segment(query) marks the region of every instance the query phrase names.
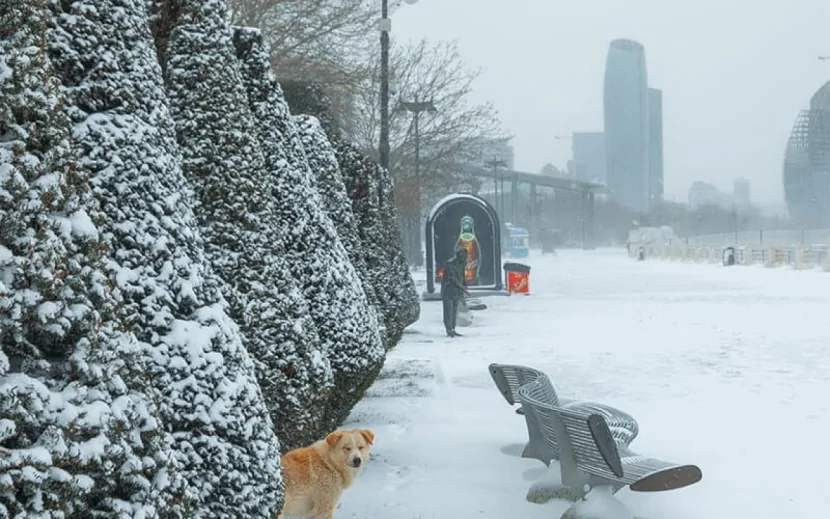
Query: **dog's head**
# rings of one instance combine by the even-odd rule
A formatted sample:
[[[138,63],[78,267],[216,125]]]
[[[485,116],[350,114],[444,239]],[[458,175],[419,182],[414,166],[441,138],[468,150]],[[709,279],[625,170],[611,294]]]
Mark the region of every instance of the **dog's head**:
[[[374,440],[374,433],[367,429],[353,429],[349,430],[340,430],[330,433],[325,440],[333,459],[339,464],[351,469],[357,470],[363,467],[369,456],[370,448]]]

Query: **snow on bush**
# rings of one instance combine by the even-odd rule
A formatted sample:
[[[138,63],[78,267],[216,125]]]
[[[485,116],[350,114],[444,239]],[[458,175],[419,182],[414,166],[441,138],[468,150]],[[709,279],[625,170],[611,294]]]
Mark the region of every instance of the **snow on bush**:
[[[400,325],[404,328],[418,321],[420,314],[420,298],[402,247],[402,241],[397,218],[398,214],[394,196],[394,184],[389,171],[372,162],[371,167],[377,178],[380,219],[383,223],[380,228],[383,234],[383,242],[386,246],[392,277],[398,281],[394,288],[393,300],[397,301],[400,313]]]
[[[56,21],[49,38],[50,55],[67,94],[74,142],[80,155],[78,171],[90,177],[88,183],[100,208],[89,215],[108,246],[107,272],[120,300],[119,315],[150,353],[143,382],[160,393],[159,418],[175,440],[174,454],[195,498],[191,515],[206,518],[244,517],[272,519],[282,502],[282,485],[279,468],[279,447],[264,400],[256,381],[253,361],[243,347],[238,328],[228,315],[220,278],[210,269],[192,209],[194,197],[181,170],[173,124],[164,95],[161,72],[149,28],[144,0],[50,0]]]
[[[383,310],[390,342],[393,346],[400,340],[404,329],[419,319],[420,307],[417,292],[403,254],[394,201],[392,197],[393,186],[387,172],[359,151],[354,145],[339,139],[335,144],[335,151],[355,216],[366,255],[366,263],[380,300],[385,303]]]
[[[291,117],[281,89],[270,69],[269,55],[262,42],[262,35],[254,29],[237,29],[234,36],[237,55],[242,64],[242,74],[257,132],[273,182],[270,192],[277,205],[281,226],[284,231],[282,243],[288,264],[295,278],[300,282],[312,316],[316,324],[334,374],[334,385],[327,415],[328,427],[334,427],[342,422],[374,379],[382,365],[385,353],[379,334],[379,326],[360,281],[334,225],[325,212],[323,200],[315,187],[316,182],[307,158],[321,152],[318,148],[304,149],[297,127]]]
[[[134,336],[124,331],[117,315],[118,302],[105,275],[105,247],[88,213],[95,205],[88,189],[88,177],[75,166],[63,96],[46,51],[48,13],[43,1],[7,0],[0,4],[0,345],[0,517],[178,517],[188,499],[170,453],[171,436],[161,431],[152,391],[143,381],[143,357]]]
[[[305,149],[318,149],[318,153],[308,156],[309,166],[316,176],[317,190],[323,199],[327,214],[334,223],[351,261],[360,277],[364,291],[376,312],[382,310],[383,306],[379,300],[364,258],[365,251],[359,237],[355,219],[333,148],[318,119],[309,115],[293,116]],[[382,321],[384,330],[382,336],[385,342],[385,321]]]
[[[317,441],[325,433],[322,421],[332,380],[332,374],[313,320],[297,283],[290,273],[281,247],[283,230],[273,197],[273,177],[266,167],[231,39],[225,0],[182,2],[182,22],[173,28],[167,45],[165,79],[179,144],[183,154],[182,170],[195,187],[198,201],[195,211],[206,242],[207,256],[224,281],[232,316],[240,326],[246,348],[258,361],[258,377],[283,451]]]
[[[349,142],[337,121],[331,114],[331,101],[326,95],[325,90],[319,83],[304,81],[290,81],[283,85],[285,94],[294,113],[311,115],[318,119],[329,140],[333,144],[341,175],[349,185],[349,196],[356,197],[351,203],[363,251],[363,263],[360,267],[361,274],[372,283],[375,293],[373,302],[380,305],[380,317],[385,326],[387,348],[393,347],[400,339],[405,327],[417,321],[420,311],[419,299],[403,253],[397,223],[397,213],[393,198],[393,184],[387,170],[382,170]],[[354,171],[343,170],[345,164]],[[360,185],[360,191],[351,190]],[[318,171],[318,176],[325,174]]]

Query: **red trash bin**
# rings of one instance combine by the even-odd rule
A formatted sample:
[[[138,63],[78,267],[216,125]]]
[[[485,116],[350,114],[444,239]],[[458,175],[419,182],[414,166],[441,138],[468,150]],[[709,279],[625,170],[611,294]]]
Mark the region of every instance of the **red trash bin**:
[[[505,283],[509,294],[520,294],[529,295],[529,280],[530,266],[518,263],[511,263],[513,262],[503,264],[503,269],[505,272]]]

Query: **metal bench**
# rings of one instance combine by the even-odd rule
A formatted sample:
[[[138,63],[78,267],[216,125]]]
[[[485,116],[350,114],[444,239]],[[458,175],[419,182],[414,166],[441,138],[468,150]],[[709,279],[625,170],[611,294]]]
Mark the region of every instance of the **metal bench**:
[[[541,371],[525,366],[492,363],[489,367],[489,371],[496,386],[509,405],[522,404],[517,394],[520,387],[535,381],[540,381],[544,388],[544,401],[555,407],[564,407],[570,409],[580,409],[603,416],[611,428],[612,432],[621,445],[629,445],[638,435],[638,425],[635,419],[621,410],[599,403],[560,399],[548,377]],[[551,460],[559,460],[559,452],[555,445],[545,441],[541,434],[535,417],[525,411],[521,405],[515,411],[525,416],[529,440],[522,453],[523,458],[537,459],[549,466]]]
[[[539,426],[541,435],[551,448],[559,449],[562,485],[578,496],[583,496],[593,487],[609,487],[613,494],[627,485],[632,491],[651,492],[678,489],[699,482],[702,477],[701,469],[694,465],[685,465],[649,458],[635,453],[615,438],[612,429],[602,415],[584,409],[560,407],[549,404],[548,388],[541,378],[519,388],[518,396],[526,412],[533,414]]]

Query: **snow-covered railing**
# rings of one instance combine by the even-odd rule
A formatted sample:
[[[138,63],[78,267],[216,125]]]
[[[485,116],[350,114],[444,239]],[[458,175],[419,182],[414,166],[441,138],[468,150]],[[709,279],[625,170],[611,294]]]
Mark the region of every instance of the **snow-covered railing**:
[[[696,245],[679,243],[647,244],[639,244],[631,243],[629,249],[629,257],[637,259],[642,249],[644,259],[658,259],[706,263],[728,264],[730,254],[734,259],[734,265],[761,265],[771,267],[786,266],[797,269],[812,269],[819,268],[830,272],[830,246],[821,244],[788,246],[771,246],[751,244]]]
[[[814,230],[760,230],[713,234],[684,238],[680,240],[690,245],[707,246],[739,245],[748,246],[789,247],[830,243],[830,229],[816,229]]]

